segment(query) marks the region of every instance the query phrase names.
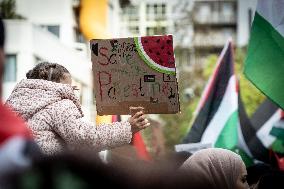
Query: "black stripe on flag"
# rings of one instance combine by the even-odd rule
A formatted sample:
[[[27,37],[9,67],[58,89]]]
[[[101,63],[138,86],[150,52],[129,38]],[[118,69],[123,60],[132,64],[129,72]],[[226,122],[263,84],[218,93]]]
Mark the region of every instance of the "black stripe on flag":
[[[183,143],[191,143],[200,142],[203,133],[214,116],[218,109],[221,103],[227,88],[229,81],[231,77],[234,73],[233,62],[233,58],[231,42],[226,47],[226,49],[223,49],[224,53],[223,52],[223,57],[219,57],[220,65],[216,67],[215,75],[213,77],[213,81],[209,87],[209,91],[205,97],[205,101],[203,107],[201,107],[195,120],[189,132],[182,142]]]
[[[242,134],[246,144],[250,151],[254,159],[257,159],[265,162],[269,162],[269,153],[268,149],[264,146],[257,136],[256,133],[257,131],[253,126],[247,115],[242,101],[240,95],[239,96],[239,110],[238,108],[239,114],[239,118]]]
[[[256,130],[259,130],[265,123],[266,122],[274,115],[279,108],[275,103],[268,99],[266,99],[259,107],[254,114],[253,114],[251,118],[251,122],[253,126]]]

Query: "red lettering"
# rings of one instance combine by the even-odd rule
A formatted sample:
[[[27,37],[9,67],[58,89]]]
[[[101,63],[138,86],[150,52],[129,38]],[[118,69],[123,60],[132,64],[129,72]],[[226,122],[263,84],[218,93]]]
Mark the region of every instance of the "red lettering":
[[[105,60],[107,61],[103,62],[98,61],[99,64],[104,66],[109,64],[109,58],[107,56],[108,48],[104,47],[101,47],[99,50],[99,54],[107,59]]]
[[[106,86],[110,84],[111,82],[111,76],[112,78],[111,74],[105,71],[99,71],[97,75],[98,75],[99,88],[100,92],[101,102],[103,99],[103,86]]]

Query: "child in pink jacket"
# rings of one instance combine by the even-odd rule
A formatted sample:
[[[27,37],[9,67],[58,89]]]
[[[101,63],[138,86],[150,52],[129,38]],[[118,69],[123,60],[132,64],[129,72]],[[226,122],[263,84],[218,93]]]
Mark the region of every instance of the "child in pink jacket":
[[[143,112],[138,112],[133,116],[129,118],[127,122],[117,122],[109,124],[103,124],[96,126],[82,119],[83,115],[80,103],[73,90],[71,76],[68,70],[64,67],[58,64],[45,62],[39,64],[26,74],[27,79],[20,81],[16,86],[6,103],[26,121],[32,132],[37,143],[44,153],[51,155],[61,152],[68,148],[89,149],[94,149],[98,151],[130,143],[132,134],[149,126],[148,120],[144,118]]]

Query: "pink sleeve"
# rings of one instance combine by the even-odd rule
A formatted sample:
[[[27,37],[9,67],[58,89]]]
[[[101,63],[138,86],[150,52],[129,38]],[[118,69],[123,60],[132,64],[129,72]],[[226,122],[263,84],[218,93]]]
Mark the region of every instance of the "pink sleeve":
[[[99,151],[111,148],[130,143],[132,136],[131,127],[129,122],[117,122],[109,124],[103,124],[96,126],[93,124],[82,119],[77,108],[73,103],[69,101],[65,106],[59,106],[65,108],[59,108],[57,112],[58,112],[58,119],[54,125],[54,131],[64,139],[68,146],[77,148],[78,147],[82,148],[86,147],[96,149],[94,150]]]

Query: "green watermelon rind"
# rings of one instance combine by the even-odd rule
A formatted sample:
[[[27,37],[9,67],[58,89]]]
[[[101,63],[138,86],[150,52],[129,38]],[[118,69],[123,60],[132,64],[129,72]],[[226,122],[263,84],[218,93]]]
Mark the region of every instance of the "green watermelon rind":
[[[146,52],[143,49],[142,45],[139,44],[139,41],[140,37],[134,37],[134,39],[135,45],[139,55],[149,67],[159,72],[171,75],[176,75],[176,73],[175,68],[170,68],[164,67],[156,63],[145,53],[143,53],[143,51]]]

